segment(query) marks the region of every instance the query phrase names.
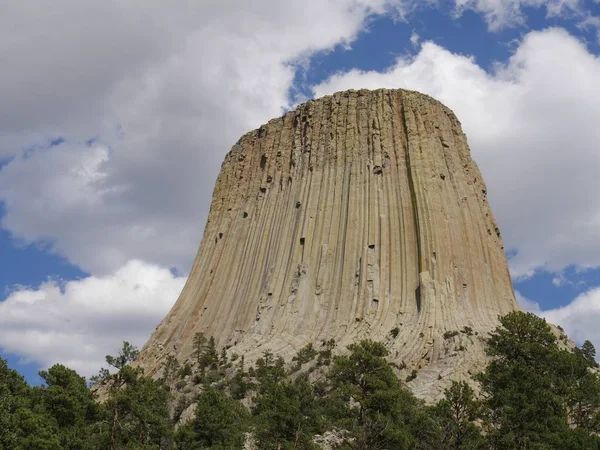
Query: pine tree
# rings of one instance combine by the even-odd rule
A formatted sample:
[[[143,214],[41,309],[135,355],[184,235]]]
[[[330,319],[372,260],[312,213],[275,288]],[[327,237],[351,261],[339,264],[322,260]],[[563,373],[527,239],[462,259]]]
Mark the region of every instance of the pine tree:
[[[140,368],[134,368],[129,365],[139,356],[139,350],[127,342],[123,342],[123,346],[116,357],[107,355],[106,359],[107,363],[119,370],[103,381],[109,386],[109,397],[105,404],[108,417],[104,420],[110,424],[107,430],[101,431],[101,439],[107,442],[109,450],[117,450],[126,445],[131,445],[141,449],[159,448],[163,442],[170,439],[172,435],[172,425],[169,415],[169,393],[163,382],[144,377]]]
[[[24,394],[29,389],[21,376],[15,371],[9,368],[6,360],[0,357],[0,448],[10,450],[15,448],[17,437],[17,420],[15,414],[22,402],[21,398]]]
[[[555,336],[545,320],[529,313],[512,312],[500,319],[502,325],[492,332],[488,342],[487,353],[494,358],[483,373],[477,377],[481,384],[487,415],[488,441],[491,448],[505,450],[529,448],[536,449],[561,449],[568,450],[597,448],[598,439],[582,429],[572,429],[571,423],[584,422],[582,415],[577,419],[576,403],[586,401],[590,398],[578,384],[591,380],[586,377],[587,369],[576,354],[559,348]]]
[[[318,403],[313,387],[304,379],[300,378],[294,381],[281,381],[266,380],[259,388],[259,394],[255,397],[252,412],[254,416],[254,422],[259,448],[267,450],[290,449],[313,449],[312,438],[321,428],[321,423]]]
[[[197,332],[194,336],[193,341],[193,345],[194,355],[198,364],[201,365],[201,360],[207,341],[205,335],[201,332]]]
[[[453,381],[450,387],[445,390],[445,397],[432,409],[432,413],[437,419],[440,430],[440,435],[439,449],[450,450],[475,449],[483,448],[484,444],[480,429],[474,422],[481,417],[482,408],[479,402],[475,398],[474,390],[465,381],[459,382]]]
[[[199,397],[196,403],[195,418],[179,429],[176,438],[179,450],[191,450],[208,448],[213,449],[242,449],[247,428],[248,413],[242,405],[229,397],[223,392],[209,387]]]
[[[87,429],[99,417],[100,409],[86,383],[86,379],[78,375],[75,371],[57,363],[46,371],[42,371],[38,374],[44,380],[45,384],[38,388],[34,388],[33,393],[38,410],[44,411],[47,416],[52,419],[58,430],[57,434],[63,449],[78,450],[88,448]]]
[[[348,346],[349,355],[336,356],[328,376],[332,389],[327,401],[330,415],[343,427],[350,429],[355,440],[352,448],[361,449],[395,449],[424,448],[433,422],[423,416],[420,405],[413,395],[401,386],[391,367],[385,358],[389,353],[383,344],[369,340]],[[424,445],[417,444],[422,439]]]
[[[587,339],[583,344],[581,348],[581,352],[586,361],[589,363],[590,367],[598,367],[598,364],[595,359],[596,355],[596,351],[594,345]]]

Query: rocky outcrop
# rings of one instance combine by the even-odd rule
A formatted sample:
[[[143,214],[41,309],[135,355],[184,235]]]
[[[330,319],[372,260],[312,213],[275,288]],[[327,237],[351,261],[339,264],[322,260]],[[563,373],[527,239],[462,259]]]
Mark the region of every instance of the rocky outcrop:
[[[287,358],[309,342],[335,339],[339,348],[366,337],[385,342],[394,358],[412,379],[409,384],[418,395],[436,397],[445,379],[465,375],[483,363],[483,335],[497,324],[497,317],[517,308],[498,227],[487,200],[487,189],[471,154],[458,120],[450,110],[432,98],[409,90],[346,91],[308,102],[242,137],[227,154],[215,187],[209,217],[197,256],[180,298],[144,347],[139,362],[151,376],[160,369],[160,362],[169,353],[184,359],[191,354],[193,335],[199,331],[216,338],[219,345],[252,359],[268,349]]]

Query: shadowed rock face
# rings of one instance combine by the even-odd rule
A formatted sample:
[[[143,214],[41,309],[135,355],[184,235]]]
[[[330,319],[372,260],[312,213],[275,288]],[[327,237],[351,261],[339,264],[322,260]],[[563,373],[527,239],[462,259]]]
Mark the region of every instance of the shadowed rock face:
[[[191,354],[193,335],[199,331],[216,338],[219,345],[252,359],[269,350],[288,358],[307,343],[335,339],[339,348],[366,337],[387,343],[393,360],[406,362],[406,371],[418,370],[418,377],[409,383],[417,395],[435,398],[450,377],[459,378],[482,365],[484,359],[482,336],[497,324],[497,317],[517,308],[499,231],[486,197],[487,189],[470,152],[459,122],[450,110],[429,96],[406,90],[346,91],[308,102],[242,137],[226,157],[216,184],[207,225],[189,279],[178,300],[144,347],[139,362],[152,376],[168,353],[184,359]],[[455,337],[443,337],[466,326],[479,334],[458,333]]]

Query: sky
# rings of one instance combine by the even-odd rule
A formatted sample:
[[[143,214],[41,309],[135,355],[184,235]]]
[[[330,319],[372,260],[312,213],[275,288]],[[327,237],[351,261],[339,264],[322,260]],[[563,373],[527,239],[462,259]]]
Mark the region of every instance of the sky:
[[[126,339],[140,348],[176,300],[183,286],[201,238],[216,177],[225,154],[241,135],[306,100],[350,88],[406,88],[426,93],[443,102],[458,115],[488,187],[488,195],[502,233],[517,297],[522,307],[562,326],[579,345],[587,339],[600,346],[600,159],[600,0],[252,0],[157,1],[57,0],[45,9],[32,0],[0,1],[0,297],[0,354],[32,383],[38,382],[36,371],[61,362],[89,378]]]

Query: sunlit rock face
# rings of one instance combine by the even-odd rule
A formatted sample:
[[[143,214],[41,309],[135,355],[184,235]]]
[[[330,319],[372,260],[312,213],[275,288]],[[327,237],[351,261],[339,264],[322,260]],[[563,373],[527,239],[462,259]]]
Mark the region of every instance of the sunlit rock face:
[[[497,317],[517,309],[500,233],[487,200],[487,190],[456,116],[438,101],[410,90],[347,91],[310,101],[242,137],[227,155],[215,186],[209,217],[194,265],[179,299],[145,345],[139,362],[149,374],[157,374],[166,355],[173,354],[183,361],[191,354],[194,334],[200,331],[250,361],[268,349],[288,359],[303,345],[335,339],[338,349],[363,338],[379,339],[389,347],[390,357],[409,373],[416,369],[417,377],[408,384],[418,396],[435,399],[450,378],[461,378],[478,369],[484,362],[483,337],[497,322]]]

